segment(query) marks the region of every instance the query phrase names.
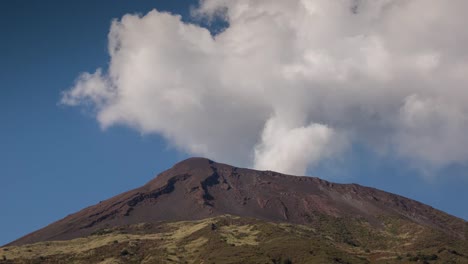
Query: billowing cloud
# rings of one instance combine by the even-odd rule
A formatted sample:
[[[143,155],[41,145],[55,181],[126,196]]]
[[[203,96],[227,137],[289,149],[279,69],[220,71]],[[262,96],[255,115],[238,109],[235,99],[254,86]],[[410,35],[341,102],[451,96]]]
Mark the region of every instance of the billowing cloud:
[[[307,168],[325,159],[339,155],[351,144],[364,144],[378,152],[410,160],[421,167],[437,168],[468,161],[468,119],[468,36],[464,13],[468,8],[468,1],[412,0],[205,0],[193,12],[194,19],[224,19],[229,24],[225,30],[214,36],[200,25],[183,23],[180,16],[154,10],[145,15],[127,15],[113,22],[109,34],[110,63],[108,69],[82,74],[73,87],[63,93],[63,104],[92,106],[96,112],[96,118],[104,128],[114,125],[127,125],[145,134],[154,133],[161,135],[182,151],[240,165],[304,175]]]
[[[303,174],[306,170],[308,166],[321,159],[326,158],[338,152],[342,146],[342,142],[338,138],[333,130],[321,124],[312,124],[302,127],[287,127],[287,121],[276,118],[272,118],[267,121],[263,131],[260,143],[256,146],[254,154],[255,159],[254,162],[256,168],[277,171],[284,171],[292,174],[299,175]]]

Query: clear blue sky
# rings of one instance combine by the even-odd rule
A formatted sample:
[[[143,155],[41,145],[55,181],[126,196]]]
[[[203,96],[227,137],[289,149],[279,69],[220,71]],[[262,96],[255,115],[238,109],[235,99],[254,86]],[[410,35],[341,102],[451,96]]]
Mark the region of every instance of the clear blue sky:
[[[121,126],[115,126],[103,131],[92,115],[83,109],[59,105],[61,92],[71,87],[80,72],[92,72],[99,67],[105,67],[109,60],[107,49],[107,36],[111,20],[127,13],[145,13],[155,8],[176,13],[188,18],[189,8],[195,1],[152,1],[148,0],[78,1],[0,1],[0,127],[0,245],[33,231],[78,210],[125,191],[139,186],[150,180],[158,173],[189,155],[173,149],[158,135],[142,135],[137,131]],[[310,170],[308,174],[339,182],[354,182],[410,197],[457,216],[468,219],[468,181],[466,166],[450,166],[437,173],[444,176],[428,180],[400,160],[376,158],[374,154],[364,147],[357,145],[348,150],[349,158],[339,164],[339,170],[329,163]]]

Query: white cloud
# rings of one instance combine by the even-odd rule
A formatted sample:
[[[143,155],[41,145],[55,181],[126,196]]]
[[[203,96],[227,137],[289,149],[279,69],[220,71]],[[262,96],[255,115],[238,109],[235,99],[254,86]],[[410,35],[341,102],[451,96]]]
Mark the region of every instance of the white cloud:
[[[398,146],[399,153],[403,156],[415,159],[418,162],[426,163],[433,167],[440,167],[450,163],[464,162],[468,156],[468,149],[462,146],[467,146],[468,142],[467,134],[468,128],[468,116],[462,111],[461,107],[446,103],[439,98],[422,98],[418,95],[411,95],[406,98],[405,103],[400,111],[400,126],[395,141]]]
[[[340,151],[343,146],[343,142],[341,142],[333,129],[321,124],[311,124],[301,127],[287,127],[288,122],[275,117],[269,119],[266,123],[262,133],[261,142],[255,148],[255,158],[254,163],[256,168],[260,169],[278,171],[284,171],[296,175],[302,175],[310,165],[319,160],[333,155]]]
[[[196,25],[182,23],[180,16],[154,10],[143,16],[127,15],[113,22],[109,35],[109,51],[111,59],[107,72],[83,73],[75,85],[63,94],[62,102],[69,105],[90,104],[96,109],[96,117],[103,128],[118,124],[129,126],[143,133],[158,133],[183,151],[241,165],[299,174],[324,159],[338,155],[351,143],[366,144],[378,151],[408,159],[419,166],[437,168],[468,160],[468,138],[463,134],[468,128],[466,117],[468,113],[468,33],[465,29],[464,12],[468,7],[466,0],[443,1],[435,0],[289,0],[204,0],[193,13],[197,19],[210,19],[221,15],[230,26],[213,38],[207,29]]]

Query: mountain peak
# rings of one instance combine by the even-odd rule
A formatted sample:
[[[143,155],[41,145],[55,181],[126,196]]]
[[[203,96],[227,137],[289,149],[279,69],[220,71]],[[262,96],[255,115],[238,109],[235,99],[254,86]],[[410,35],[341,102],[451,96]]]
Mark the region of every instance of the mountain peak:
[[[202,180],[206,178],[213,174],[213,168],[219,164],[207,158],[199,157],[192,157],[181,161],[177,163],[169,169],[156,176],[154,179],[147,183],[144,187],[149,190],[153,190],[164,187],[169,182],[177,181],[177,179],[190,177],[192,180],[204,181]]]
[[[177,163],[172,167],[175,168],[184,168],[189,170],[191,169],[210,166],[210,165],[215,163],[215,162],[209,159],[202,157],[191,157]]]

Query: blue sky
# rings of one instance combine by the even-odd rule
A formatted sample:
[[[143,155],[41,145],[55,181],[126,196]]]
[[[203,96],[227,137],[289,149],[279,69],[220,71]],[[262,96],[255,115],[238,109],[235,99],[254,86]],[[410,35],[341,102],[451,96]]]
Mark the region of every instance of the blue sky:
[[[71,107],[61,104],[62,92],[73,88],[80,73],[85,72],[93,73],[99,67],[106,69],[109,64],[108,41],[107,37],[112,19],[131,13],[145,14],[154,8],[182,15],[184,21],[190,21],[189,9],[196,1],[120,1],[78,1],[74,2],[52,1],[4,1],[0,3],[1,58],[0,63],[0,173],[1,191],[0,244],[6,243],[83,208],[122,192],[139,186],[153,178],[156,174],[188,156],[204,152],[191,149],[192,144],[171,141],[171,137],[149,129],[139,129],[119,121],[110,124],[108,128],[102,129],[102,120],[96,120],[94,110],[84,107]],[[306,174],[320,177],[337,182],[354,182],[407,196],[468,220],[467,193],[468,183],[466,162],[444,163],[427,176],[420,168],[400,155],[378,155],[373,147],[354,141],[347,145],[339,157],[325,159],[306,165]],[[237,164],[247,164],[243,159],[221,153],[219,161]],[[216,150],[206,155],[216,160]]]

